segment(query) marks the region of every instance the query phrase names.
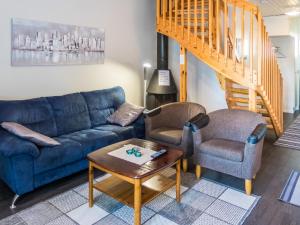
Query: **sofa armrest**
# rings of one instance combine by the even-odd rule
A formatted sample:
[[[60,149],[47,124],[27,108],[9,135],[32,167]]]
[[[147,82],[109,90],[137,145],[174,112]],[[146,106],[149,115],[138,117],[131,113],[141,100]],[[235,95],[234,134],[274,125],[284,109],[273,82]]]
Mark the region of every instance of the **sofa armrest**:
[[[209,121],[209,116],[203,113],[200,113],[195,116],[196,117],[191,118],[188,122],[186,122],[185,126],[188,127],[190,127],[193,132],[197,131],[198,130],[203,128],[208,125]]]
[[[256,144],[265,136],[267,129],[265,124],[260,124],[256,126],[256,127],[250,136],[248,137],[247,142],[251,144]]]
[[[40,154],[39,150],[37,146],[31,142],[20,138],[3,130],[0,130],[0,154],[5,157],[10,157],[23,154],[31,155],[32,157],[36,157]]]
[[[145,116],[146,115],[142,114],[133,122],[132,126],[134,127],[135,136],[138,138],[145,138]]]

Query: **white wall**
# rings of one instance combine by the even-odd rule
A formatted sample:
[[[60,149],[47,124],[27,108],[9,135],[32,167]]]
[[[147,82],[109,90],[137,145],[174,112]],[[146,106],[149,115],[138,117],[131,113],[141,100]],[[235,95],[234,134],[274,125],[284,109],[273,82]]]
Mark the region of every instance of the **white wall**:
[[[298,95],[297,87],[298,88],[296,75],[295,54],[295,42],[293,37],[289,36],[278,36],[274,37],[271,37],[271,39],[273,46],[280,47],[279,52],[286,56],[283,58],[277,58],[278,63],[282,74],[283,80],[283,106],[284,112],[294,113],[295,109],[297,109],[298,105],[298,98],[295,97]]]
[[[20,99],[43,96],[59,95],[68,93],[106,88],[118,85],[124,87],[129,101],[137,104],[141,104],[141,81],[143,73],[142,63],[146,61],[151,63],[155,62],[156,53],[155,8],[155,2],[148,0],[91,0],[87,1],[81,0],[28,0],[24,1],[14,0],[3,1],[0,8],[0,32],[1,36],[0,47],[1,51],[0,58],[0,99]],[[10,62],[11,30],[11,18],[22,18],[76,25],[104,28],[106,32],[106,55],[105,64],[101,65],[61,66],[17,67],[11,67]]]
[[[264,17],[264,22],[269,36],[280,36],[289,35],[290,33],[290,20],[288,16],[286,15],[281,15],[279,16],[274,16]]]
[[[188,101],[196,102],[203,105],[207,110],[209,112],[219,109],[227,108],[227,105],[224,91],[221,89],[215,73],[212,69],[193,56],[192,54],[188,53],[187,59],[188,65],[187,63],[188,70],[187,68],[188,80],[187,86],[188,94]],[[172,71],[177,87],[179,87],[180,79],[180,50],[179,46],[176,41],[169,39],[169,67]]]

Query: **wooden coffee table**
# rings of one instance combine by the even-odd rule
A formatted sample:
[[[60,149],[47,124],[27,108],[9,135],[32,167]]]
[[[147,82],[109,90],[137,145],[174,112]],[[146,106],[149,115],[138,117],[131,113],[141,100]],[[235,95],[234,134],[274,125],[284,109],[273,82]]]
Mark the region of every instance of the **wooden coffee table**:
[[[141,207],[145,204],[172,187],[176,184],[176,198],[177,202],[180,202],[180,174],[181,160],[183,153],[177,149],[171,149],[156,143],[139,139],[131,139],[126,141],[120,142],[100,149],[88,155],[89,165],[89,207],[93,207],[94,202],[93,189],[96,189],[133,208],[134,208],[134,225],[141,225]],[[127,144],[131,144],[157,151],[163,148],[168,149],[167,153],[157,158],[142,165],[141,166],[109,155],[108,153],[120,148]],[[112,175],[112,176],[98,183],[94,183],[94,169],[97,169]],[[176,181],[159,174],[164,170],[171,167],[176,164]]]

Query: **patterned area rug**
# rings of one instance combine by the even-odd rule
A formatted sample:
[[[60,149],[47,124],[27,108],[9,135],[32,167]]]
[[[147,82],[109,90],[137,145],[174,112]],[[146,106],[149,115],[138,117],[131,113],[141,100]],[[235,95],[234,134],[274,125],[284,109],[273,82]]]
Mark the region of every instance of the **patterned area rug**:
[[[284,202],[298,206],[300,206],[300,173],[296,171],[292,171],[292,172],[287,182],[281,195],[279,199]]]
[[[284,147],[300,150],[300,116],[298,116],[294,121],[287,129],[284,133],[274,144],[274,145]]]
[[[249,215],[258,202],[260,197],[252,195],[248,196],[242,192],[214,182],[204,179],[197,181],[194,174],[187,173],[182,176],[182,188],[181,186],[182,198],[181,203],[177,204],[175,197],[175,187],[169,190],[144,206],[142,210],[142,223],[146,225],[234,225],[242,224]],[[0,221],[0,224],[11,225],[79,225],[124,225],[133,224],[133,209],[130,208],[116,201],[103,193],[95,191],[95,204],[93,208],[88,208],[88,185],[87,183],[31,207],[27,209]],[[174,177],[175,169],[168,169],[162,173],[169,177]],[[99,181],[105,179],[110,175],[106,175],[95,180]]]

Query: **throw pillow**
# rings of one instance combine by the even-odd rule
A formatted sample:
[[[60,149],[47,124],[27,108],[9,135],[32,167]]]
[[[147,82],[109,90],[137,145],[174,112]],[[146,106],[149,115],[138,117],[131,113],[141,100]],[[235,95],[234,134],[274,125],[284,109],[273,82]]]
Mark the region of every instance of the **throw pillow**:
[[[9,132],[17,136],[30,141],[40,146],[53,146],[60,145],[60,143],[54,139],[34,131],[33,131],[26,127],[20,124],[13,122],[3,122],[4,123],[1,123],[2,128],[3,128]]]
[[[144,107],[142,107],[130,104],[131,103],[124,103],[110,116],[107,119],[107,121],[111,123],[120,125],[124,127],[125,126],[127,126],[136,120],[141,114],[144,111]]]

